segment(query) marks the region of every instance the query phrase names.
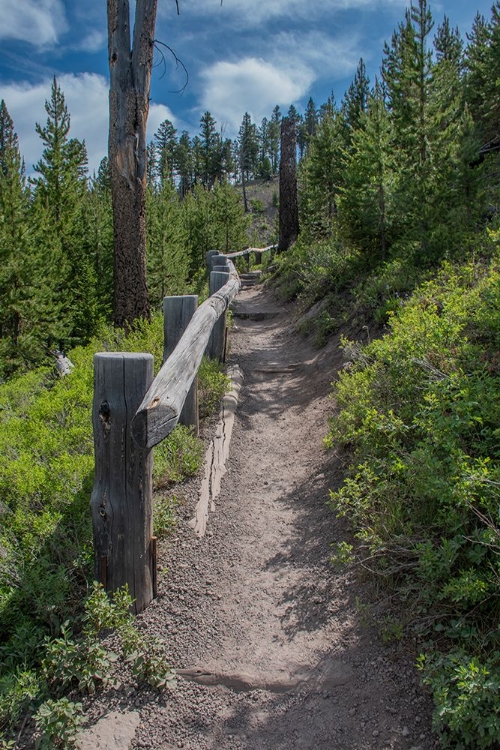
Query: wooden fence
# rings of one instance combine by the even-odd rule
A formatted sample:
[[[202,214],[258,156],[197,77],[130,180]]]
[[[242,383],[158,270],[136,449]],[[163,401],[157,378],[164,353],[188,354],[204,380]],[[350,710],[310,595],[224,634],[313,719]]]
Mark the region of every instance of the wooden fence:
[[[203,354],[223,360],[225,355],[226,325],[226,310],[240,288],[240,281],[230,257],[211,251],[206,258],[210,273],[210,297],[197,308],[197,296],[171,297],[164,299],[164,364],[153,380],[153,356],[145,353],[97,353],[94,358],[94,389],[93,418],[95,461],[95,476],[91,505],[94,539],[94,576],[110,593],[126,583],[135,602],[135,612],[141,612],[156,595],[156,539],[153,535],[152,516],[152,447],[168,436],[178,422],[198,427],[196,378]]]

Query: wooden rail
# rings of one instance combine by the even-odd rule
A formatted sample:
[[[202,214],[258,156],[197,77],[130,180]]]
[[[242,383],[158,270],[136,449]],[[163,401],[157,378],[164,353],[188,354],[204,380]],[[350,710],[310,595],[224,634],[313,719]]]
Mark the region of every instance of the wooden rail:
[[[132,421],[132,435],[138,445],[149,449],[165,438],[177,424],[184,402],[193,382],[208,344],[213,327],[226,310],[229,304],[239,291],[240,283],[233,265],[233,272],[224,286],[213,294],[198,308],[175,350],[166,361],[151,385],[140,405]]]
[[[196,398],[193,387],[204,352],[214,358],[224,359],[226,310],[240,288],[240,281],[233,264],[227,257],[211,252],[207,258],[210,270],[210,297],[198,308],[187,298],[167,298],[164,309],[174,322],[165,326],[164,364],[153,380],[153,358],[151,354],[99,353],[94,358],[95,377],[93,415],[95,463],[95,477],[91,503],[94,538],[94,576],[110,593],[127,583],[137,613],[142,611],[156,595],[156,540],[153,535],[152,520],[152,467],[151,448],[169,435],[180,419],[187,398]],[[180,301],[181,308],[172,314],[174,300]],[[186,420],[196,427],[197,415]],[[187,307],[194,313],[187,323]],[[193,414],[196,407],[191,404],[187,412]]]
[[[244,250],[232,253],[225,255],[226,258],[232,259],[238,257],[246,256],[253,252],[260,255],[266,251],[270,251],[276,249],[277,245],[271,245],[264,248],[257,248],[249,247]]]

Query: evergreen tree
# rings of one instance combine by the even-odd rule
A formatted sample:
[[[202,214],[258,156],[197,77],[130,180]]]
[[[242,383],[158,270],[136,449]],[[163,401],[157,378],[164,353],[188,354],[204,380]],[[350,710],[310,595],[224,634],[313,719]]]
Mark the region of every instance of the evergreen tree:
[[[160,125],[154,136],[155,143],[158,157],[158,171],[161,181],[173,179],[176,164],[175,159],[177,147],[177,141],[176,137],[177,131],[170,121],[166,118]]]
[[[280,140],[281,114],[279,106],[276,106],[273,110],[271,118],[268,125],[268,138],[269,148],[268,155],[271,163],[272,173],[274,175],[278,174],[279,168]]]
[[[193,187],[194,183],[194,167],[193,150],[190,138],[187,131],[183,131],[177,145],[174,158],[179,178],[179,189],[181,197],[185,197]]]
[[[28,355],[18,346],[26,330],[25,309],[28,293],[31,270],[29,260],[29,202],[22,159],[19,151],[18,138],[4,100],[0,104],[0,377],[5,377],[21,366],[23,356]]]
[[[186,196],[182,203],[182,212],[183,226],[186,237],[186,247],[190,263],[190,278],[195,277],[205,265],[206,254],[209,250],[214,249],[215,241],[212,217],[213,204],[212,195],[205,187],[198,183]]]
[[[221,148],[221,139],[216,127],[216,122],[210,112],[206,111],[200,121],[201,132],[200,137],[201,182],[206,187],[211,188],[220,174],[222,166],[220,162]]]
[[[96,294],[99,304],[99,312],[106,320],[111,320],[113,309],[113,222],[111,188],[111,180],[108,157],[104,157],[100,164],[97,175],[92,181],[86,194],[83,204],[85,226],[87,227],[84,242],[84,250],[87,256],[93,260],[94,274],[96,281]]]
[[[214,248],[224,253],[234,252],[243,249],[248,243],[247,230],[251,221],[251,217],[245,213],[240,193],[227,182],[216,184],[213,194],[213,205],[211,217],[214,228]]]
[[[436,52],[436,58],[438,63],[442,61],[447,61],[461,67],[463,51],[463,42],[459,32],[458,27],[451,29],[448,17],[445,14],[443,24],[439,26],[434,41],[434,45]]]
[[[315,136],[310,140],[307,156],[302,163],[301,174],[301,180],[303,188],[303,195],[301,203],[301,226],[308,228],[312,235],[319,238],[330,236],[337,215],[338,199],[343,182],[343,151],[344,147],[343,124],[341,115],[334,108],[329,107],[323,110],[324,114],[317,128]]]
[[[241,173],[245,180],[248,180],[255,176],[258,170],[259,145],[256,126],[252,122],[250,114],[246,112],[243,117],[238,136],[239,156],[239,161]]]
[[[304,115],[303,121],[301,123],[297,135],[297,141],[299,152],[299,159],[302,159],[305,155],[307,151],[310,139],[315,135],[318,122],[318,114],[315,103],[312,98],[309,98]]]
[[[258,176],[267,180],[271,178],[272,174],[272,167],[270,157],[269,120],[265,117],[261,120],[261,125],[258,131],[259,150],[258,169]]]
[[[164,296],[171,295],[177,295],[185,293],[190,267],[190,258],[186,251],[186,236],[182,218],[182,211],[176,190],[171,180],[165,180],[157,190],[149,189],[147,199],[147,234],[148,286],[152,308],[160,309]]]
[[[390,224],[392,217],[392,198],[391,187],[394,182],[394,165],[392,153],[392,133],[391,122],[385,104],[382,87],[377,80],[374,89],[368,99],[366,111],[361,112],[357,127],[352,134],[350,148],[345,151],[345,183],[341,191],[341,215],[343,227],[349,238],[371,255],[371,262],[385,259],[390,239]]]
[[[54,76],[51,91],[51,96],[45,105],[48,118],[44,127],[37,123],[36,129],[44,144],[43,156],[34,169],[41,175],[33,181],[35,186],[35,201],[41,213],[45,212],[47,224],[46,245],[50,254],[50,267],[55,275],[53,288],[59,292],[59,301],[65,311],[64,316],[69,327],[69,334],[65,344],[84,342],[94,333],[99,317],[95,275],[92,261],[83,250],[86,229],[83,212],[83,201],[87,187],[86,181],[87,163],[85,144],[75,139],[69,139],[70,117],[63,94]]]
[[[341,110],[348,128],[350,132],[357,129],[359,126],[362,115],[366,110],[370,91],[369,80],[366,71],[364,60],[360,58],[353,82],[346,93],[342,103]]]
[[[488,69],[489,45],[489,30],[484,16],[477,13],[474,20],[471,33],[467,35],[468,43],[465,52],[465,77],[466,99],[469,109],[484,142],[488,139],[489,129],[483,121],[489,73]]]

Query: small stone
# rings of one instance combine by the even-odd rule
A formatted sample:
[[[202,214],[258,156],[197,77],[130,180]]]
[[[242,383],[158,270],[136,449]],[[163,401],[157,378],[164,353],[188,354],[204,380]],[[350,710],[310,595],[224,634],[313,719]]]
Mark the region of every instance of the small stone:
[[[402,736],[405,737],[409,736],[410,732],[407,726],[404,726],[402,730]]]
[[[375,729],[374,731],[373,729],[372,736],[374,737],[378,737],[380,733],[379,730]]]

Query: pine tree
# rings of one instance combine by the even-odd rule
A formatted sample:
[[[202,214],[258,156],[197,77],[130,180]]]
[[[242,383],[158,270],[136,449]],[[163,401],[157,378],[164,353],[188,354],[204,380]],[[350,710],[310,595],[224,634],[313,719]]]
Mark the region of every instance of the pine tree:
[[[471,114],[479,129],[482,130],[481,123],[488,75],[487,66],[489,35],[488,27],[485,18],[478,12],[475,17],[471,31],[467,36],[468,42],[464,57],[466,98]]]
[[[273,110],[271,119],[269,120],[268,127],[268,136],[269,148],[268,155],[271,162],[272,174],[274,175],[278,174],[279,168],[280,135],[281,130],[281,114],[279,106],[276,106]]]
[[[366,110],[361,113],[357,128],[353,131],[350,146],[345,152],[345,183],[341,191],[341,202],[340,209],[342,224],[348,237],[370,254],[372,263],[385,259],[390,241],[390,231],[392,215],[392,198],[391,187],[394,182],[394,166],[392,152],[392,128],[381,85],[377,80],[374,89],[368,99]]]
[[[166,118],[160,125],[154,136],[155,143],[158,157],[158,171],[161,181],[168,180],[173,180],[174,172],[176,168],[175,158],[177,147],[177,141],[176,137],[177,131],[170,121]]]
[[[248,243],[247,231],[252,217],[245,213],[240,193],[230,184],[226,182],[216,184],[212,198],[213,205],[210,219],[213,223],[213,233],[214,249],[224,253],[233,252],[243,249]]]
[[[337,215],[338,199],[343,182],[343,158],[344,140],[342,128],[343,122],[341,115],[329,105],[323,109],[323,116],[317,127],[316,134],[310,141],[307,156],[302,163],[301,174],[301,180],[303,188],[301,211],[301,227],[307,227],[312,235],[319,238],[330,236]]]
[[[48,266],[54,270],[54,289],[58,290],[60,303],[66,311],[65,316],[70,329],[65,345],[86,341],[94,332],[99,319],[95,274],[92,262],[83,249],[86,230],[83,207],[83,202],[87,187],[86,181],[87,163],[85,144],[75,139],[69,139],[70,117],[63,94],[54,76],[51,91],[51,97],[45,104],[47,119],[45,127],[37,124],[36,129],[44,144],[42,159],[35,165],[35,169],[41,176],[33,180],[35,187],[35,200],[41,213],[45,212],[47,224],[46,245],[50,255]]]
[[[194,181],[193,149],[188,131],[183,131],[178,142],[175,153],[175,161],[179,179],[179,189],[181,197],[185,197],[193,187]]]
[[[168,295],[176,295],[185,293],[190,267],[190,258],[186,251],[186,236],[182,218],[182,211],[176,190],[171,180],[165,180],[157,190],[149,189],[147,199],[147,232],[148,286],[152,308],[160,309],[163,298]]]
[[[246,181],[254,177],[258,170],[259,145],[256,126],[252,121],[250,115],[247,111],[243,117],[242,123],[239,130],[238,139],[240,168],[242,175]]]
[[[307,152],[308,146],[311,138],[315,135],[319,118],[315,103],[312,98],[309,98],[304,115],[297,134],[297,143],[299,151],[299,159],[302,160]]]
[[[434,45],[436,52],[436,59],[438,63],[442,61],[447,61],[461,67],[463,51],[463,42],[458,27],[451,29],[448,17],[445,14],[443,22],[438,28],[434,41]]]
[[[359,127],[362,114],[366,111],[370,90],[369,79],[366,73],[366,67],[363,58],[360,58],[353,82],[346,93],[341,106],[341,110],[350,133]]]
[[[18,138],[4,100],[0,104],[0,378],[9,375],[21,365],[24,352],[19,349],[19,344],[23,334],[25,305],[30,278],[28,214],[29,210],[29,201],[23,165],[19,149]]]
[[[214,184],[217,177],[220,176],[221,168],[220,158],[221,152],[221,139],[216,127],[216,122],[210,112],[206,111],[200,121],[201,132],[200,137],[201,179],[202,184],[206,187],[211,188]]]

